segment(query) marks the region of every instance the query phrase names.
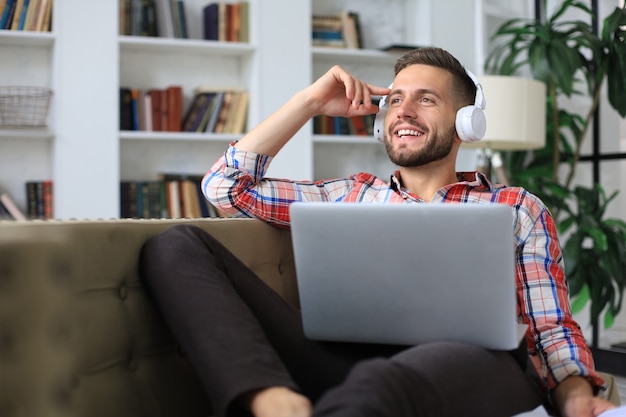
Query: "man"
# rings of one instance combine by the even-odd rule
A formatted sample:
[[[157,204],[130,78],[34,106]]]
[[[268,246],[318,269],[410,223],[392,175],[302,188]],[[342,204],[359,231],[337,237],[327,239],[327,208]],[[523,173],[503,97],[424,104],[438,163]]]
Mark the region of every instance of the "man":
[[[307,340],[302,333],[299,312],[287,305],[211,237],[193,227],[175,227],[149,242],[143,250],[143,277],[204,382],[218,415],[301,416],[506,416],[533,409],[543,402],[555,405],[563,416],[592,417],[613,406],[595,394],[603,392],[603,382],[593,370],[593,360],[577,324],[571,317],[561,255],[553,220],[541,202],[521,188],[493,187],[482,174],[454,172],[461,140],[454,124],[458,109],[474,103],[478,88],[458,61],[439,48],[423,48],[405,54],[396,64],[392,90],[367,84],[336,65],[310,86],[294,95],[286,104],[230,147],[205,176],[202,187],[209,201],[231,215],[255,217],[280,227],[289,227],[288,205],[294,201],[324,201],[414,203],[505,203],[514,206],[519,315],[530,326],[526,341],[517,352],[496,352],[456,343],[434,343],[411,347],[332,343]],[[389,183],[364,172],[351,177],[313,183],[263,178],[271,159],[311,117],[321,114],[346,117],[376,113],[380,109],[372,102],[371,95],[387,95],[384,141],[390,160],[400,167]]]

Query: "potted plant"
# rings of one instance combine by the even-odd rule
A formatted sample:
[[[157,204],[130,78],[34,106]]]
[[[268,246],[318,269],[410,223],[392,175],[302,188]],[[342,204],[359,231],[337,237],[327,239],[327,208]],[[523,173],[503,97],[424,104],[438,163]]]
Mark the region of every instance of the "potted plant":
[[[623,118],[626,114],[626,10],[618,7],[604,19],[601,34],[596,34],[591,24],[581,20],[566,20],[565,15],[575,9],[583,12],[592,21],[593,13],[587,5],[575,0],[564,0],[551,15],[542,19],[513,19],[506,22],[493,34],[493,39],[499,42],[487,58],[485,67],[488,74],[515,75],[524,70],[529,70],[533,77],[544,82],[547,88],[546,147],[540,150],[521,152],[510,152],[505,155],[505,165],[512,183],[522,186],[542,198],[553,214],[562,237],[565,264],[575,313],[590,301],[590,319],[594,329],[593,346],[597,345],[597,324],[604,311],[604,327],[611,327],[614,317],[621,309],[626,281],[626,223],[618,219],[605,219],[606,207],[617,193],[607,197],[602,187],[596,183],[590,188],[581,186],[571,187],[581,153],[582,145],[594,120],[600,99],[602,84],[607,81],[609,103]],[[575,95],[586,95],[590,104],[583,115],[569,111],[562,106],[563,99]],[[542,4],[546,11],[546,0]]]

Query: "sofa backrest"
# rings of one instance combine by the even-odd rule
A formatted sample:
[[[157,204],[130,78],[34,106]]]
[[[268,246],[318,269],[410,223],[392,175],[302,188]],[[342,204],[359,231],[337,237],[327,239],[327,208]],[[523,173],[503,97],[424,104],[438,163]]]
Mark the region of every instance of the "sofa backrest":
[[[290,303],[298,305],[290,233],[252,219],[195,219],[191,220],[129,220],[0,222],[0,382],[0,415],[5,416],[170,416],[174,415],[205,416],[210,414],[210,405],[192,368],[170,333],[154,304],[144,290],[138,274],[138,256],[143,243],[161,231],[177,223],[193,223],[210,232]]]

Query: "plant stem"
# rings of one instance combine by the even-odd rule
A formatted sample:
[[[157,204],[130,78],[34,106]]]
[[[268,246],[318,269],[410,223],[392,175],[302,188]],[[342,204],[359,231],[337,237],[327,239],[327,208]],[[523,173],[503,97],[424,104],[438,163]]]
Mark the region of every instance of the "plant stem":
[[[605,77],[602,77],[599,83],[596,84],[593,95],[593,100],[586,116],[583,129],[576,141],[576,145],[574,154],[570,163],[570,169],[564,186],[569,189],[574,177],[577,165],[579,161],[581,152],[582,144],[585,138],[599,103],[602,81]]]
[[[560,161],[560,129],[558,128],[559,124],[559,108],[557,98],[556,86],[554,82],[551,82],[549,86],[549,96],[552,103],[552,122],[554,127],[553,134],[553,160],[552,181],[555,182],[558,180],[558,173]]]

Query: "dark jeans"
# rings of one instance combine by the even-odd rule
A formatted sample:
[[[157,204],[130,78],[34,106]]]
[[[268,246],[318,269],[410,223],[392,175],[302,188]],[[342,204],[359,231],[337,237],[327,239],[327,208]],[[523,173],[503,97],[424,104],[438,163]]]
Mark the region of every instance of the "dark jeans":
[[[481,416],[508,416],[537,407],[542,402],[543,393],[529,361],[516,359],[511,352],[490,351],[472,346],[454,343],[434,343],[411,347],[309,341],[302,332],[300,312],[289,305],[217,241],[199,228],[186,224],[171,228],[147,242],[141,256],[142,277],[177,339],[189,356],[202,381],[217,413],[223,416],[248,415],[237,406],[236,398],[247,391],[272,386],[287,386],[309,397],[315,403],[314,416],[381,416],[398,417],[431,416],[442,417]]]

